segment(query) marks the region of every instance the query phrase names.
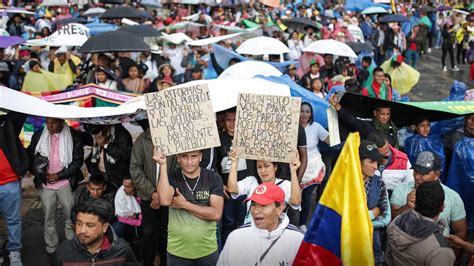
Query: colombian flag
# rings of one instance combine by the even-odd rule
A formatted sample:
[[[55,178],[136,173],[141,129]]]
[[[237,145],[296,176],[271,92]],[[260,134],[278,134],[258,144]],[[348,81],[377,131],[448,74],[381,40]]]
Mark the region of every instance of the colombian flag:
[[[360,143],[359,133],[351,133],[347,139],[322,196],[317,206],[306,234],[294,261],[294,265],[374,265],[374,261],[372,241],[373,228],[369,217],[358,150]]]

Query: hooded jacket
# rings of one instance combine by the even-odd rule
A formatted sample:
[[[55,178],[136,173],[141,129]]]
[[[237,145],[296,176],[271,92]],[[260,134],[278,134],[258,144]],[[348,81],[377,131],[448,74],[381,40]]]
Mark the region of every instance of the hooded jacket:
[[[109,228],[103,237],[109,241],[109,245],[100,248],[95,254],[91,254],[87,249],[87,248],[80,243],[77,237],[71,240],[66,240],[58,247],[56,252],[57,264],[65,266],[70,265],[80,266],[93,265],[113,266],[126,265],[138,265],[138,264],[128,243],[124,240],[117,237],[109,225]]]
[[[296,227],[290,224],[288,216],[284,213],[280,216],[281,221],[277,229],[270,232],[266,230],[257,228],[252,220],[251,224],[247,224],[232,232],[227,239],[223,250],[220,255],[217,265],[292,265],[301,243],[305,235]],[[260,263],[260,257],[269,249],[263,260]],[[268,249],[274,240],[277,240],[272,247]]]
[[[389,226],[387,231],[388,239],[385,261],[388,265],[401,265],[405,266],[412,265],[422,265],[443,266],[454,265],[455,261],[455,256],[453,251],[449,246],[448,241],[443,237],[440,225],[433,220],[423,216],[414,210],[410,210],[398,216]]]

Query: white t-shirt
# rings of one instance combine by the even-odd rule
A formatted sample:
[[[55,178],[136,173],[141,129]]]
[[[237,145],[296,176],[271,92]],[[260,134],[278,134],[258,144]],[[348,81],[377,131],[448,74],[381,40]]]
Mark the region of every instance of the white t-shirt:
[[[247,195],[247,198],[251,196],[256,188],[257,188],[259,184],[256,177],[252,176],[248,176],[242,180],[237,182],[239,193],[237,194],[231,194],[232,198],[236,199],[237,198],[244,195]],[[276,177],[275,182],[285,193],[285,204],[287,205],[289,204],[289,200],[291,196],[291,181],[281,179]],[[251,202],[249,200],[247,203],[247,214],[244,223],[248,223],[251,222],[250,207]],[[300,205],[295,206],[293,205],[289,205],[294,209],[299,210],[301,209]]]
[[[321,155],[318,149],[318,145],[319,141],[323,141],[327,138],[329,134],[319,123],[315,122],[313,122],[313,123],[305,128],[306,137],[307,145],[307,152],[308,158],[312,158],[316,156],[321,158]]]

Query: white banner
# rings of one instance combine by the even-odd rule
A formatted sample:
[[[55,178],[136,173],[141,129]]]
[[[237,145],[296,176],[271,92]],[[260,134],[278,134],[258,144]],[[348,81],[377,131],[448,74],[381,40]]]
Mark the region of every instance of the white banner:
[[[40,39],[33,39],[26,42],[27,45],[38,46],[82,46],[86,42],[90,35],[89,33],[89,29],[85,26],[81,24],[77,23],[71,23],[66,25],[65,25],[55,32],[50,36]]]

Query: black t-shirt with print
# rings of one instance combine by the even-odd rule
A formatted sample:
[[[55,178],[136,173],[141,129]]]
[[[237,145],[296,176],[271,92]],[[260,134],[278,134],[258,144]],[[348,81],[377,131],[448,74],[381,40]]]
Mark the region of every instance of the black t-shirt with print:
[[[178,188],[181,193],[186,199],[188,201],[194,204],[204,206],[210,206],[210,195],[223,196],[223,185],[222,178],[215,173],[207,169],[201,168],[201,173],[199,178],[188,178],[184,176],[180,169],[174,170],[169,176],[169,183],[174,189]],[[190,191],[194,189],[194,193]]]

